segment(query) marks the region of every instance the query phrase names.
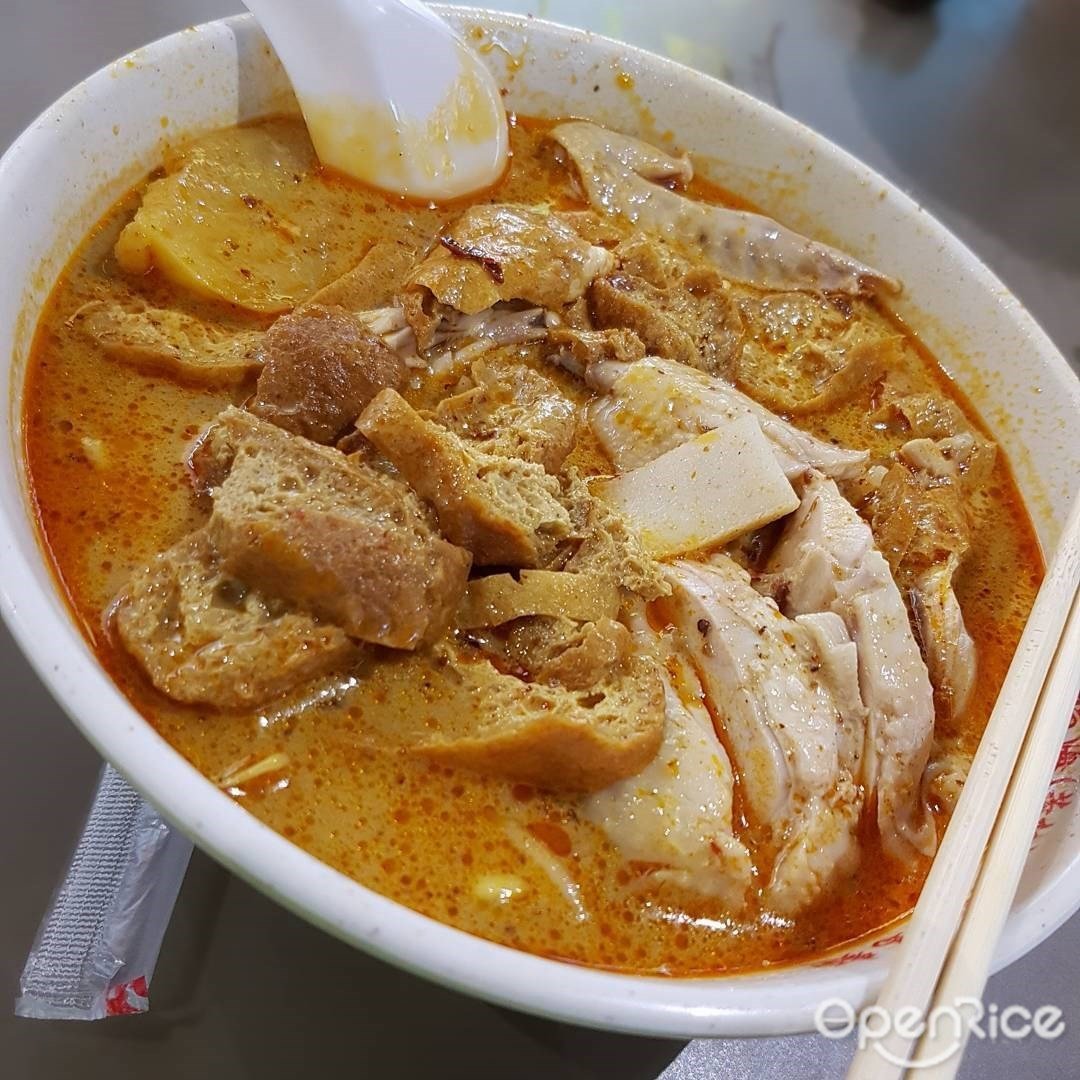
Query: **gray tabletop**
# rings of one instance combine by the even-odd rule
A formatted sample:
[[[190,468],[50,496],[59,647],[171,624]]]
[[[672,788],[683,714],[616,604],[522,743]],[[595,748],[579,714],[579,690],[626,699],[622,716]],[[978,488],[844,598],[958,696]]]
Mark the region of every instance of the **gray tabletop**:
[[[740,85],[814,126],[909,190],[972,246],[1025,302],[1069,358],[1080,367],[1080,9],[1074,0],[942,0],[922,14],[905,14],[876,0],[637,0],[599,3],[490,0],[494,5],[576,23],[661,51]],[[682,1043],[602,1034],[520,1016],[428,985],[336,942],[282,910],[196,852],[182,890],[154,981],[151,1014],[90,1024],[19,1021],[0,1007],[0,1075],[15,1078],[115,1078],[144,1070],[158,1080],[192,1077],[292,1077],[330,1065],[357,1075],[416,1077],[624,1077],[628,1080],[841,1076],[853,1046],[815,1036]],[[0,628],[0,681],[6,745],[0,760],[0,861],[7,885],[0,897],[0,982],[13,997],[27,947],[67,858],[96,783],[99,760],[60,712]],[[220,0],[4,0],[0,7],[0,148],[67,87],[112,58],[166,32],[240,9]],[[963,1077],[1080,1077],[1080,984],[1071,971],[1080,951],[1080,919],[1073,919],[1033,953],[991,981],[986,998],[1002,1005],[1055,1003],[1069,1027],[1057,1042],[975,1043],[961,1069]]]

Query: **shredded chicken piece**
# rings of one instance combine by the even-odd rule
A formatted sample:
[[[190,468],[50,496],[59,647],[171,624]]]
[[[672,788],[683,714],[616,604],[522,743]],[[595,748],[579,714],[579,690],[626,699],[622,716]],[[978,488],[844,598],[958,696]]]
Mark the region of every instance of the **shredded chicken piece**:
[[[608,393],[589,404],[588,415],[594,432],[620,471],[636,468],[679,445],[739,415],[749,413],[757,419],[762,431],[772,444],[778,461],[788,479],[795,480],[812,467],[838,479],[860,475],[868,456],[865,451],[857,451],[827,443],[785,421],[727,383],[676,362],[656,357],[648,357],[629,366],[607,361],[590,366],[585,376],[591,385]]]
[[[705,696],[715,714],[723,718],[723,733],[741,778],[743,795],[756,822],[771,832],[780,849],[763,896],[766,904],[786,915],[801,909],[852,869],[859,852],[855,834],[863,797],[853,775],[858,770],[857,745],[848,732],[857,718],[844,716],[826,681],[818,677],[820,643],[796,622],[785,617],[772,601],[755,591],[746,572],[722,555],[707,565],[677,561],[667,571],[673,590],[671,609],[682,640],[702,680]]]
[[[540,308],[523,308],[500,304],[474,315],[466,315],[438,304],[436,314],[425,315],[419,293],[406,294],[401,303],[356,313],[356,317],[373,333],[377,335],[411,368],[427,368],[433,375],[455,365],[464,364],[498,346],[541,340],[546,336],[549,313]]]
[[[398,303],[379,308],[360,311],[356,313],[356,318],[373,334],[379,336],[388,347],[393,350],[408,367],[426,367],[426,361],[419,357],[416,336],[406,319],[403,308]]]
[[[635,623],[635,647],[657,653],[663,661],[666,717],[665,738],[656,756],[642,771],[582,800],[581,813],[604,831],[624,859],[649,866],[642,885],[650,889],[676,887],[717,899],[732,911],[744,906],[754,870],[747,847],[735,836],[733,820],[733,772],[727,753],[716,735],[710,715],[702,703],[700,682],[687,661],[672,647],[670,636],[663,638],[650,629],[643,618]]]
[[[511,842],[525,857],[539,868],[549,880],[559,894],[573,910],[575,919],[580,922],[587,921],[590,916],[582,901],[580,885],[572,878],[565,864],[542,843],[529,834],[527,830],[512,821],[506,824],[507,835]]]
[[[868,792],[876,793],[878,825],[886,851],[901,859],[915,853],[932,854],[936,845],[935,825],[924,803],[923,774],[928,760],[935,719],[932,685],[911,629],[903,599],[867,524],[840,494],[833,481],[814,473],[803,488],[801,506],[789,520],[769,563],[769,570],[781,578],[777,591],[784,611],[793,616],[832,611],[841,617],[857,647],[860,689],[869,713],[869,728],[861,776]]]
[[[893,403],[891,410],[904,431],[916,436],[906,442],[875,486],[866,509],[877,540],[903,593],[908,597],[942,716],[959,715],[967,707],[977,674],[977,654],[952,583],[968,550],[976,523],[975,500],[993,468],[996,447],[973,430],[955,404],[920,394]]]

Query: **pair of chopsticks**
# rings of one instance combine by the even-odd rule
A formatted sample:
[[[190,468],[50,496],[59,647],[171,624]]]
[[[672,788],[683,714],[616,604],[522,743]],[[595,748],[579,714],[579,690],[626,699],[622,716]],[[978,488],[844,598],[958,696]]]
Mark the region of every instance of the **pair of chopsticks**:
[[[890,1033],[868,1041],[856,1052],[847,1080],[894,1080],[907,1074],[928,1080],[946,1080],[956,1074],[970,1028],[953,1022],[954,1008],[970,1018],[973,1008],[957,1003],[981,997],[998,940],[1013,900],[1080,685],[1080,496],[1071,510],[1054,558],[1038,594],[1014,658],[984,732],[967,779],[877,1003],[881,1011],[866,1028]],[[945,1010],[935,1030],[918,1031],[918,1022],[934,1016],[934,1010]],[[900,1017],[906,1008],[910,1023]]]

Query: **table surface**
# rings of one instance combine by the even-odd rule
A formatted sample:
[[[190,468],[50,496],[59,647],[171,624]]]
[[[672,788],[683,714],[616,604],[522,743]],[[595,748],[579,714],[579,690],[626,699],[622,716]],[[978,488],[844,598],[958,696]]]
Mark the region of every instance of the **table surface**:
[[[915,15],[872,0],[668,0],[658,21],[654,1],[491,3],[584,26],[663,52],[735,83],[809,123],[907,189],[969,244],[1025,302],[1073,364],[1080,366],[1080,9],[1072,0],[944,0]],[[523,1016],[443,990],[346,947],[297,919],[196,851],[163,947],[149,1015],[94,1024],[25,1022],[0,1009],[0,1073],[13,1078],[98,1078],[147,1074],[159,1080],[187,1077],[292,1077],[319,1065],[344,1065],[358,1075],[410,1077],[622,1077],[626,1080],[842,1076],[853,1045],[812,1036],[682,1043],[596,1033]],[[0,982],[13,997],[28,944],[67,859],[95,785],[100,761],[62,715],[0,627],[0,670],[7,747],[0,759],[0,863],[10,875],[0,903]],[[239,9],[221,0],[6,0],[0,8],[0,149],[61,92],[109,60],[158,36]],[[1080,1075],[1080,983],[1071,972],[1080,950],[1080,919],[1072,919],[1038,949],[989,982],[987,1002],[1059,1005],[1069,1027],[1057,1042],[974,1043],[961,1069],[961,1076],[1052,1078]]]

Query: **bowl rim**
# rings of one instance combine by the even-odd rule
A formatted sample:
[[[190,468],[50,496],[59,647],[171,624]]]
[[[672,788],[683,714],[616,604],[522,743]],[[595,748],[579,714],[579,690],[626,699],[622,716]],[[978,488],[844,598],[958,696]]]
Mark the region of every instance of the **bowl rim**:
[[[224,865],[297,914],[352,945],[451,988],[541,1016],[609,1030],[663,1036],[770,1035],[811,1030],[818,1000],[808,1000],[808,984],[819,990],[821,998],[840,997],[857,1005],[865,1002],[881,982],[885,965],[857,965],[865,970],[800,966],[717,977],[684,978],[623,974],[551,960],[487,941],[424,916],[355,882],[277,834],[207,780],[145,722],[97,663],[60,595],[51,597],[35,583],[32,560],[19,548],[8,514],[0,514],[0,553],[5,570],[0,585],[0,614],[35,671],[83,735],[177,826]],[[833,156],[846,170],[879,185],[961,260],[989,293],[1012,295],[964,244],[893,184],[802,123],[716,79],[642,49],[561,24],[474,8],[440,8],[454,22],[476,21],[489,27],[543,33],[569,41],[614,44],[625,54],[687,86],[720,86],[724,93],[798,142],[813,137],[816,152]],[[1035,946],[1080,907],[1080,848],[1070,862],[1040,888],[1037,899],[1012,915],[995,957],[995,971]],[[94,98],[111,82],[114,62],[85,79],[32,122],[0,159],[0,193],[4,192],[22,163],[62,129],[66,106],[78,95]],[[221,19],[166,36],[129,54],[142,65],[175,66],[194,35],[227,35],[254,22],[249,14]],[[1019,302],[1014,300],[1010,316],[1038,345],[1042,360],[1059,376],[1076,380],[1069,365]],[[49,565],[36,520],[37,558]],[[26,472],[21,445],[16,449],[16,467]],[[12,409],[22,390],[12,387]],[[94,718],[107,711],[107,722]]]

